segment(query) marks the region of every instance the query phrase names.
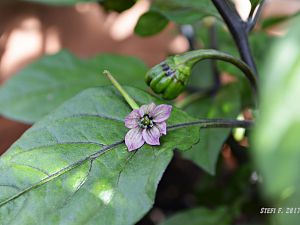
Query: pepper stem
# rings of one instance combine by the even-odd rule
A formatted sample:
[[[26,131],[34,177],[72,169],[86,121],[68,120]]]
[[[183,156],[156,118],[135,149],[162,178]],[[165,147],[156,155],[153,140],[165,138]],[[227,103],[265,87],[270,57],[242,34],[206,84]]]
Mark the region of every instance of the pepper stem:
[[[196,62],[207,59],[212,59],[224,61],[232,64],[241,70],[249,81],[253,91],[255,104],[256,106],[257,104],[258,91],[257,78],[254,72],[249,68],[247,64],[240,60],[230,55],[223,52],[211,49],[201,50],[203,49],[200,50],[196,50],[187,52],[176,56],[179,64],[180,63],[185,64],[191,67],[193,67]]]
[[[124,98],[131,107],[134,111],[134,109],[138,109],[140,108],[138,104],[135,101],[123,88],[120,84],[113,76],[108,70],[104,70],[103,72],[104,76],[105,74],[111,82]]]
[[[232,64],[241,70],[245,75],[249,81],[255,92],[257,91],[257,80],[256,76],[253,71],[249,68],[247,64],[246,64],[242,61],[230,55],[223,52],[211,49],[201,50],[203,49],[199,50],[196,50],[188,52],[182,54],[177,56],[177,60],[181,63],[187,64],[188,65],[192,67],[196,62],[206,59],[214,59],[224,61]]]

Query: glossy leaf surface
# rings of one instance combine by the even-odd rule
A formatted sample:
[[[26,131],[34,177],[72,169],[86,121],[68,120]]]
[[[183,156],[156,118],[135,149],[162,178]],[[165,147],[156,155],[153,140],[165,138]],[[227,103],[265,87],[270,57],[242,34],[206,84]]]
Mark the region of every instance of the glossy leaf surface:
[[[102,55],[89,59],[79,59],[67,51],[63,51],[55,55],[46,56],[28,66],[5,83],[0,89],[0,114],[9,118],[29,123],[35,122],[50,112],[66,100],[72,97],[86,88],[98,86],[109,85],[110,81],[102,74],[103,70],[107,69],[119,80],[121,84],[129,84],[134,87],[145,88],[144,75],[148,69],[144,63],[137,59],[132,57],[115,55]]]
[[[161,146],[157,147],[145,145],[136,152],[128,152],[123,140],[128,129],[124,125],[124,118],[132,111],[127,104],[113,87],[87,89],[65,103],[54,112],[28,130],[0,159],[0,224],[45,225],[59,224],[64,225],[80,225],[84,224],[93,225],[127,225],[136,223],[152,206],[157,185],[173,154],[173,149],[187,150],[199,139],[199,128],[183,128],[169,131],[167,135],[161,138]],[[156,99],[139,89],[131,88],[126,89],[133,96],[140,105],[152,102],[161,103]],[[174,108],[167,125],[182,123],[193,119],[184,112]]]

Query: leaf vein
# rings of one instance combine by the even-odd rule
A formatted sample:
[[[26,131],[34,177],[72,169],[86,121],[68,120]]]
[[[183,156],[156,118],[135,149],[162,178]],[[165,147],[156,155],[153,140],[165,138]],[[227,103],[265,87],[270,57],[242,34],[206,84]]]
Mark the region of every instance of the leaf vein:
[[[0,187],[8,187],[13,188],[18,190],[22,190],[20,188],[15,185],[7,184],[0,184]]]
[[[20,155],[23,154],[34,151],[39,150],[42,148],[53,147],[51,146],[61,145],[78,144],[84,144],[97,145],[102,147],[106,145],[100,143],[94,142],[59,142],[57,143],[56,143],[44,145],[39,146],[27,149],[20,152],[18,152],[10,156],[12,158]]]
[[[87,173],[84,178],[83,178],[79,184],[76,188],[74,192],[67,198],[62,206],[61,208],[60,206],[61,209],[65,207],[79,190],[86,182],[88,180],[90,173],[92,169],[93,164],[93,160],[90,160],[89,168]]]
[[[130,160],[135,156],[137,151],[134,152],[134,153],[129,156],[126,160],[124,164],[121,168],[121,169],[118,174],[117,181],[117,185],[116,183],[117,188],[119,185],[119,181],[122,173],[125,169]]]
[[[18,193],[1,202],[0,203],[0,208],[10,202],[16,199],[26,193],[34,189],[39,187],[44,184],[56,178],[73,169],[77,167],[83,163],[87,161],[95,159],[106,152],[124,143],[124,140],[122,140],[109,145],[108,145],[104,147],[98,151],[88,156],[69,165],[46,177],[32,185],[22,190]]]
[[[30,165],[29,165],[18,163],[13,162],[13,164],[14,164],[27,167],[31,168],[40,172],[46,175],[47,176],[51,175],[46,171],[40,168]]]
[[[120,119],[112,117],[106,116],[107,115],[97,114],[85,114],[81,113],[83,114],[78,114],[69,116],[68,118],[77,118],[88,117],[92,117],[104,119],[111,120],[118,122],[120,122],[124,123],[124,121]]]

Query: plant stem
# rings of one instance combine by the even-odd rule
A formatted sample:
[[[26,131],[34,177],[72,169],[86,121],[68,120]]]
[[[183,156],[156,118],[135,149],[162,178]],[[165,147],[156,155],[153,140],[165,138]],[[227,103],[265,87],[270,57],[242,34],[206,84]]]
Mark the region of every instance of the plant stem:
[[[108,70],[105,70],[104,69],[103,74],[107,76],[108,78],[121,94],[125,99],[129,105],[130,105],[132,109],[139,109],[139,106],[135,101],[123,88],[118,82],[112,75]]]
[[[241,57],[244,62],[253,70],[257,77],[257,71],[255,63],[253,58],[251,52],[249,45],[247,31],[247,26],[246,24],[241,18],[236,11],[232,9],[227,0],[212,0],[212,1],[217,9],[221,15],[228,28],[232,35],[238,49]]]
[[[220,73],[217,66],[217,62],[214,60],[212,60],[211,63],[211,70],[213,75],[214,83],[213,87],[212,88],[213,92],[211,93],[215,94],[218,91],[221,86],[221,82]],[[216,28],[216,24],[214,24],[210,27],[209,28],[210,44],[210,48],[217,50],[218,50],[217,33]]]
[[[215,59],[225,61],[230,63],[234,65],[240,69],[245,75],[249,81],[253,89],[256,98],[257,94],[257,79],[255,75],[249,67],[242,61],[232,56],[222,52],[216,50],[210,49],[208,50],[198,50],[187,52],[181,55],[178,55],[178,61],[185,64],[192,66],[197,62],[204,59]]]
[[[184,123],[168,126],[168,129],[175,129],[189,127],[194,126],[198,126],[202,128],[234,128],[238,127],[245,128],[249,128],[253,126],[253,121],[245,120],[224,119],[223,119],[204,119],[200,120],[191,122]]]
[[[190,50],[195,50],[197,45],[197,42],[195,37],[195,33],[194,29],[192,25],[187,24],[185,25],[181,25],[180,28],[181,33],[184,35],[187,40],[189,44],[189,50],[192,51]]]

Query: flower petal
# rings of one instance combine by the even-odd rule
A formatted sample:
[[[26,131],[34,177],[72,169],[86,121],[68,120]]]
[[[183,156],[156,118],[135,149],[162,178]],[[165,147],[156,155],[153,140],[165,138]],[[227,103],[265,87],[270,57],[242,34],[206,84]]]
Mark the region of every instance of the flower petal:
[[[169,118],[171,113],[172,107],[171,105],[162,104],[157,106],[156,106],[154,110],[152,111],[150,115],[153,119],[153,121],[158,123],[161,122],[165,121]]]
[[[161,137],[160,132],[158,128],[154,126],[155,127],[153,127],[149,129],[144,129],[142,132],[143,138],[147,144],[152,145],[160,145],[159,139],[160,135]]]
[[[141,147],[145,142],[142,135],[142,129],[140,128],[135,128],[128,131],[125,137],[125,143],[128,149],[128,151],[132,151],[137,149]]]
[[[136,109],[132,111],[125,119],[125,126],[128,128],[134,128],[138,126],[138,122],[140,118],[139,111],[140,110]]]
[[[156,123],[155,126],[159,129],[160,133],[161,134],[166,135],[167,131],[166,124],[166,122],[162,122],[160,123]]]
[[[139,110],[139,113],[142,118],[145,114],[149,115],[155,108],[157,106],[153,103],[151,103],[147,105],[142,105]]]

